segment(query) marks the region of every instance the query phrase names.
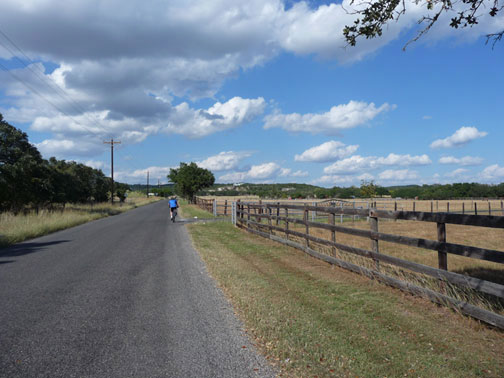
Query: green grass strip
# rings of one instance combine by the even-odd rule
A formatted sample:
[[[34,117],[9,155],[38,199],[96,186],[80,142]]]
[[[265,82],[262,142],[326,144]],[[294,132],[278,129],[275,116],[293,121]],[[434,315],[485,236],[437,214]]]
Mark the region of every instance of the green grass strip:
[[[291,248],[248,234],[227,223],[193,224],[189,228],[194,242],[209,270],[233,304],[259,348],[280,370],[284,376],[313,377],[347,376],[370,377],[443,377],[502,376],[504,371],[504,333],[489,329],[472,320],[435,305],[428,301],[407,295],[378,283],[321,262]]]

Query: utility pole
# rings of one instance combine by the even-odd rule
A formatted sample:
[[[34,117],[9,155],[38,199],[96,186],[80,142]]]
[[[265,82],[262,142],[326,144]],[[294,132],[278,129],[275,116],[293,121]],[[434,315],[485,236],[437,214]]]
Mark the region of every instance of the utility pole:
[[[105,141],[102,143],[106,144],[110,144],[111,148],[111,204],[115,203],[114,202],[114,144],[121,144],[121,142],[119,141],[114,141],[113,138],[109,141],[111,142]]]
[[[148,198],[149,195],[149,171],[147,171],[147,190],[146,194]]]

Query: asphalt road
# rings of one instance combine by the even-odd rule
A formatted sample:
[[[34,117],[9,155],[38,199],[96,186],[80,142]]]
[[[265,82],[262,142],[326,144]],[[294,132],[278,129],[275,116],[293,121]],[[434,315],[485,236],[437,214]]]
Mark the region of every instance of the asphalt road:
[[[166,200],[116,216],[103,219],[0,250],[0,377],[271,377],[275,373],[250,344],[230,306],[208,274],[196,251],[192,247],[183,223],[170,223]]]

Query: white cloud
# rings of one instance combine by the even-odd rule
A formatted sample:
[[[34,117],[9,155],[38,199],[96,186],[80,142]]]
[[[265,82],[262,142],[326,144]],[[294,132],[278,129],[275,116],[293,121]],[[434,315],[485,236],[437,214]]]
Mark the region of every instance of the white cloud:
[[[502,182],[504,179],[504,167],[502,167],[497,164],[494,164],[487,167],[481,172],[480,177],[481,178],[485,181],[494,183],[498,182]]]
[[[295,161],[308,162],[327,162],[336,160],[344,158],[351,155],[358,149],[359,145],[351,145],[347,146],[339,141],[330,141],[322,144],[318,146],[313,147],[305,151],[300,155],[295,154]]]
[[[278,127],[291,132],[309,132],[313,134],[321,133],[328,134],[335,134],[344,129],[353,128],[366,123],[370,121],[381,113],[395,109],[395,105],[390,105],[386,103],[377,108],[374,103],[369,103],[355,101],[351,101],[347,104],[333,106],[327,113],[309,113],[302,115],[298,113],[284,114],[278,112],[268,115],[264,119],[265,122],[264,127],[266,129]]]
[[[465,166],[474,166],[482,164],[483,160],[483,159],[479,157],[465,156],[461,158],[458,158],[451,156],[440,157],[439,162],[441,164],[453,164]]]
[[[265,180],[273,178],[278,176],[282,172],[282,168],[277,164],[273,162],[257,165],[253,165],[248,171],[244,172],[233,172],[223,175],[218,179],[222,182],[228,182],[232,181],[234,182],[248,180]]]
[[[166,133],[173,134],[180,134],[192,138],[199,138],[221,131],[237,127],[251,121],[264,112],[266,104],[262,97],[255,99],[244,99],[240,97],[235,97],[224,103],[218,102],[206,110],[197,110],[191,109],[187,103],[182,103],[174,108],[175,112],[170,119],[167,126],[163,127],[161,130]]]
[[[45,158],[53,157],[62,158],[66,156],[87,156],[91,153],[97,154],[103,152],[103,144],[94,143],[87,141],[82,141],[78,142],[68,139],[54,140],[48,139],[36,144],[34,144]],[[99,143],[102,143],[101,139]]]
[[[378,176],[379,179],[385,181],[399,182],[410,181],[418,181],[420,178],[419,174],[415,171],[408,170],[407,168],[403,170],[386,170],[380,173]]]
[[[217,155],[211,156],[204,160],[196,163],[197,165],[203,168],[207,169],[211,171],[223,171],[236,169],[239,163],[244,159],[253,155],[249,152],[240,152],[228,151],[226,152],[221,152]]]
[[[424,120],[428,120],[432,119],[432,116],[428,115],[425,115],[421,118]]]
[[[310,174],[308,172],[300,170],[296,171],[292,171],[292,169],[288,168],[282,168],[280,172],[279,177],[306,177]]]
[[[372,174],[365,173],[358,176],[338,175],[324,175],[317,179],[313,181],[313,184],[329,185],[338,186],[361,185],[360,184],[363,180],[368,181],[374,180],[375,178]]]
[[[103,170],[106,168],[110,169],[110,165],[105,163],[102,161],[90,160],[88,160],[84,162],[85,165],[91,167],[95,169],[99,169]]]
[[[117,170],[114,174],[116,180],[132,184],[140,183],[145,184],[147,183],[147,173],[149,173],[149,179],[152,186],[156,185],[158,179],[162,183],[167,183],[167,176],[170,172],[170,168],[179,168],[177,167],[169,167],[151,166],[144,169],[137,169],[132,171],[128,170]]]
[[[288,168],[283,168],[276,163],[272,162],[264,163],[265,164],[253,165],[248,171],[240,172],[232,172],[219,177],[219,182],[237,182],[246,180],[263,182],[279,177],[304,177],[308,176],[308,173],[300,170],[294,172]]]
[[[427,165],[432,163],[427,154],[417,156],[405,155],[400,155],[391,153],[386,157],[376,157],[372,156],[368,157],[364,157],[357,155],[338,161],[324,168],[324,173],[329,174],[347,175],[362,171],[376,169],[387,166],[418,166]]]
[[[438,139],[431,143],[430,147],[434,149],[447,148],[459,147],[464,145],[476,139],[481,138],[487,135],[487,132],[481,132],[475,127],[461,127],[452,135],[446,138],[442,139]]]
[[[446,177],[451,178],[457,178],[466,177],[465,174],[470,171],[469,170],[464,168],[459,168],[451,172],[445,174]]]

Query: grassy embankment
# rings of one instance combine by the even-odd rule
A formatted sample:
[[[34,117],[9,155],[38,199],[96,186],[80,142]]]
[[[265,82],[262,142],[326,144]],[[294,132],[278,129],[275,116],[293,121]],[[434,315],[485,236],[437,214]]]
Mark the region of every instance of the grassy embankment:
[[[117,202],[112,207],[111,203],[66,205],[63,211],[54,211],[42,210],[37,214],[33,212],[25,215],[21,214],[15,215],[11,213],[0,213],[0,248],[6,247],[13,244],[61,230],[76,226],[87,222],[109,216],[118,214],[149,203],[159,200],[157,197],[146,198],[144,194],[132,192],[124,204]]]
[[[230,223],[190,224],[189,229],[196,247],[200,252],[209,270],[233,304],[237,313],[244,322],[248,332],[259,348],[280,370],[281,375],[304,377],[348,376],[371,377],[382,376],[449,377],[490,376],[501,377],[504,372],[504,334],[422,299],[407,295],[368,279],[316,260],[299,251],[252,235],[235,228]]]
[[[181,217],[188,218],[197,218],[206,219],[215,218],[212,214],[204,210],[193,204],[188,204],[187,200],[179,200],[180,207],[179,212]]]

